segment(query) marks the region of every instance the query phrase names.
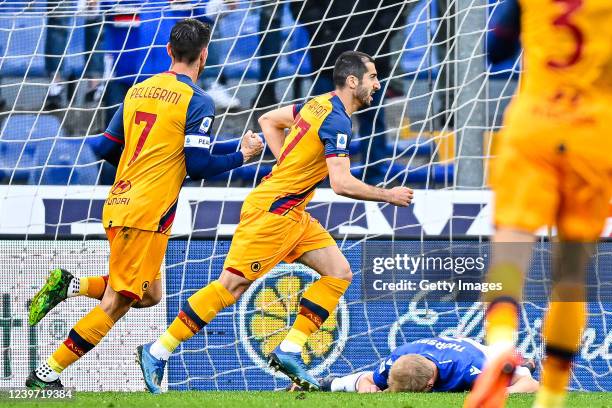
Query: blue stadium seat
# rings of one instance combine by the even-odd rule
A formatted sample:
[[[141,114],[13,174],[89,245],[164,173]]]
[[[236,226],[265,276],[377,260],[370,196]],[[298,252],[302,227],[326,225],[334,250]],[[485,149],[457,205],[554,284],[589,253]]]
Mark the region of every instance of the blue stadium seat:
[[[26,72],[30,75],[41,76],[45,74],[44,63],[44,30],[45,18],[40,15],[11,14],[7,13],[0,18],[0,45],[3,57],[2,71],[3,75],[10,76],[23,76]]]
[[[256,14],[248,11],[247,7],[243,5],[239,5],[237,10],[230,13],[220,21],[219,25],[220,39],[214,44],[221,50],[223,71],[229,78],[241,78],[243,75],[248,78],[256,78],[259,67],[259,61],[254,59],[254,53],[258,46],[259,39],[258,30],[258,19]]]
[[[400,139],[397,141],[397,145],[393,142],[387,143],[387,148],[389,151],[389,157],[394,156],[393,152],[396,147],[396,154],[402,154],[402,156],[407,157],[414,155],[419,156],[417,155],[430,156],[433,152],[433,148],[435,145],[433,139],[427,139],[410,138],[406,139]]]
[[[365,168],[364,164],[361,162],[352,161],[350,170],[352,175],[357,178],[361,180],[363,177],[363,175]]]
[[[22,183],[35,178],[42,168],[35,162],[35,154],[47,154],[51,141],[57,136],[61,136],[60,122],[55,116],[43,114],[44,115],[11,115],[5,121],[0,132],[0,167],[4,172],[5,178],[12,183]]]
[[[46,17],[41,14],[24,13],[18,11],[24,8],[24,3],[7,1],[0,3],[0,54],[3,58],[2,71],[3,76],[46,76],[44,55],[46,39]],[[74,73],[78,74],[82,72],[85,60],[82,54],[84,47],[84,17],[75,17],[66,18],[66,25],[71,28],[65,57],[62,63],[64,76]],[[35,0],[29,3],[27,7],[39,10],[45,10],[46,2],[42,0]]]
[[[399,181],[405,183],[427,183],[425,182],[447,184],[453,182],[454,170],[453,165],[442,165],[436,164],[429,166],[423,166],[415,168],[410,168],[403,164],[397,163],[393,163],[391,166],[387,165],[386,179]],[[363,178],[364,166],[362,162],[355,162],[351,164],[351,172],[353,176],[359,179]]]
[[[396,180],[403,181],[405,176],[405,182],[410,183],[424,183],[428,182],[439,183],[452,183],[454,175],[454,165],[442,165],[436,164],[428,166],[423,166],[412,169],[400,163],[394,163],[389,168],[386,178],[389,179],[395,178]]]
[[[48,155],[36,155],[36,163],[45,165],[40,178],[40,184],[63,185],[85,185],[96,184],[98,177],[100,164],[93,151],[88,141],[81,138],[66,139],[62,138],[57,138],[52,145]],[[34,180],[35,184],[39,180]]]

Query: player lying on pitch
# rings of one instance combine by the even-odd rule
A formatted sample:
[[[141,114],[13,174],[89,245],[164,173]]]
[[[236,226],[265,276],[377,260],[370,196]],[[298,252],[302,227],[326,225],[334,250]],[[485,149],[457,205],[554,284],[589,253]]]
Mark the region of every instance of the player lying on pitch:
[[[471,389],[478,375],[484,367],[490,353],[489,348],[469,338],[436,337],[421,339],[398,347],[385,359],[375,371],[364,371],[337,378],[329,377],[321,381],[322,391],[368,393],[388,390],[392,392],[462,392]],[[538,390],[538,382],[531,376],[535,366],[531,360],[516,370],[510,384],[507,388],[507,393],[531,393]],[[295,386],[291,390],[297,390]]]
[[[211,98],[195,84],[204,68],[210,36],[210,27],[194,19],[187,19],[176,24],[172,29],[167,50],[172,61],[171,70],[154,76],[130,88],[124,100],[97,146],[98,153],[117,167],[116,179],[103,208],[103,223],[110,243],[109,276],[77,279],[67,272],[60,269],[53,270],[46,283],[32,301],[29,313],[29,324],[36,324],[59,302],[71,296],[84,295],[101,299],[100,304],[79,320],[59,348],[26,379],[26,386],[32,388],[63,388],[58,376],[62,371],[96,346],[122,316],[132,307],[147,307],[158,303],[162,293],[160,271],[177,205],[178,195],[187,174],[193,179],[201,179],[239,167],[247,160],[263,150],[263,141],[250,131],[243,138],[241,151],[223,156],[210,155],[210,135],[215,109]]]
[[[331,187],[338,194],[356,199],[386,202],[400,206],[407,206],[413,198],[413,191],[405,186],[386,189],[368,185],[353,177],[350,171],[349,146],[352,134],[351,114],[371,103],[373,93],[381,89],[373,59],[364,53],[349,51],[340,55],[335,63],[333,75],[336,91],[315,97],[304,104],[283,107],[266,113],[259,120],[267,144],[277,160],[272,172],[249,194],[242,207],[239,223],[219,279],[214,281],[191,296],[166,332],[155,342],[138,347],[138,356],[146,385],[151,392],[159,393],[165,366],[170,355],[180,344],[193,336],[212,320],[219,311],[234,304],[255,280],[263,276],[282,261],[291,263],[297,261],[317,271],[322,276],[305,291],[300,302],[300,311],[288,335],[270,355],[269,363],[305,389],[319,389],[318,381],[309,374],[301,358],[301,351],[309,336],[316,331],[336,308],[338,301],[350,284],[352,273],[348,262],[331,236],[305,209],[314,194],[315,188],[329,176]]]

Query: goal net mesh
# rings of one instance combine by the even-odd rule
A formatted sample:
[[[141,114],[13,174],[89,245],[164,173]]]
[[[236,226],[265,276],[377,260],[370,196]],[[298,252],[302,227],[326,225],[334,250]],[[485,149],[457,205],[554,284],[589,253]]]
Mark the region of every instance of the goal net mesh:
[[[31,369],[49,356],[71,328],[97,301],[81,297],[63,302],[33,329],[27,325],[27,304],[53,267],[63,267],[77,276],[106,275],[108,247],[99,219],[115,170],[95,156],[91,142],[102,133],[131,85],[170,68],[166,46],[173,23],[191,16],[214,27],[206,67],[199,83],[216,102],[213,153],[222,154],[237,151],[241,135],[250,129],[258,131],[257,118],[268,109],[300,102],[333,89],[331,74],[335,58],[344,50],[359,49],[374,56],[382,87],[371,106],[353,115],[353,139],[350,145],[352,174],[368,183],[387,186],[407,185],[417,189],[415,204],[407,209],[340,198],[323,185],[308,210],[334,235],[356,277],[335,312],[307,344],[303,358],[316,377],[375,369],[391,349],[405,342],[440,335],[482,337],[482,312],[478,302],[426,302],[419,293],[396,295],[390,299],[366,300],[362,291],[366,254],[392,246],[403,253],[422,254],[435,248],[457,252],[465,242],[484,247],[490,233],[491,195],[486,186],[504,111],[516,89],[521,68],[519,54],[500,64],[490,64],[485,53],[492,20],[504,1],[458,0],[292,1],[288,0],[40,1],[3,0],[0,6],[0,230],[2,241],[0,286],[2,331],[0,385],[20,386]],[[154,340],[174,318],[187,298],[220,274],[245,196],[271,169],[275,159],[268,150],[249,165],[204,182],[186,181],[163,267],[164,299],[153,308],[132,310],[91,353],[65,371],[64,383],[80,390],[141,390],[144,386],[134,358],[135,346]],[[281,264],[251,287],[237,303],[225,311],[172,355],[163,386],[173,390],[202,389],[279,389],[289,384],[285,378],[267,369],[266,356],[283,338],[297,314],[300,295],[318,276],[302,264]],[[590,321],[572,379],[573,389],[610,390],[610,299],[589,302]],[[523,304],[520,346],[526,356],[541,359],[541,322],[545,302],[528,301]],[[602,243],[597,251],[596,279],[612,272],[609,243]]]

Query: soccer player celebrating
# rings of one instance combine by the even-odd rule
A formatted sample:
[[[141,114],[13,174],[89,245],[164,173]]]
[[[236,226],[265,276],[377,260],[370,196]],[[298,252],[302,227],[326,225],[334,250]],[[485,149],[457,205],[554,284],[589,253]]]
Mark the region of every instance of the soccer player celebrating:
[[[300,262],[317,271],[321,276],[303,295],[298,316],[285,339],[270,355],[269,362],[272,367],[286,374],[291,380],[307,390],[319,389],[319,384],[307,371],[301,357],[301,351],[309,336],[317,330],[334,310],[340,298],[349,286],[352,276],[349,264],[330,235],[305,209],[319,183],[329,176],[331,187],[337,194],[358,199],[385,202],[400,206],[407,206],[413,198],[413,191],[405,186],[385,189],[367,185],[350,174],[349,145],[352,134],[350,114],[371,103],[373,93],[380,89],[373,58],[363,53],[350,51],[338,56],[333,73],[336,90],[316,97],[305,103],[281,108],[265,113],[259,120],[266,141],[277,161],[271,173],[246,198],[241,211],[240,222],[236,231],[220,277],[190,297],[174,321],[157,341],[138,347],[138,354],[146,385],[151,392],[159,393],[165,365],[169,357],[180,343],[190,338],[212,320],[219,311],[235,303],[253,281],[264,275],[280,262]]]
[[[561,243],[554,243],[552,294],[543,327],[546,357],[534,408],[556,408],[564,406],[572,359],[579,350],[582,332],[586,324],[585,297],[585,269],[607,217],[612,189],[612,114],[612,3],[608,0],[521,0],[521,34],[524,48],[525,70],[519,93],[507,111],[500,147],[491,181],[495,194],[494,218],[497,229],[488,281],[503,284],[503,291],[487,293],[486,340],[496,355],[485,367],[464,407],[503,407],[506,398],[505,387],[519,360],[514,351],[519,322],[519,313],[524,277],[529,264],[535,232],[539,227],[556,225]]]
[[[388,357],[383,360],[377,370],[360,372],[337,378],[328,378],[320,382],[323,391],[372,393],[387,390],[393,392],[462,392],[471,389],[478,375],[481,371],[490,353],[489,348],[469,338],[436,337],[422,339],[397,347]],[[518,367],[507,389],[507,393],[519,393],[536,392],[539,383],[532,378],[531,370],[536,367],[531,360],[528,365]]]
[[[76,281],[60,270],[53,271],[47,283],[35,297],[30,310],[30,322],[34,324],[61,300],[80,291],[79,287],[87,286],[83,294],[102,296],[101,302],[76,324],[60,347],[26,379],[26,386],[33,388],[61,388],[60,373],[97,345],[119,319],[133,306],[151,305],[158,302],[146,295],[151,292],[158,297],[161,292],[160,271],[176,209],[179,192],[187,174],[194,179],[200,179],[236,168],[263,150],[263,140],[250,131],[245,135],[239,152],[223,156],[210,155],[210,132],[214,116],[214,106],[210,97],[194,83],[203,71],[208,52],[207,48],[210,38],[210,27],[196,20],[188,19],[176,24],[172,29],[167,50],[172,62],[171,71],[156,75],[132,87],[112,120],[97,149],[104,158],[118,166],[116,180],[103,209],[103,219],[110,245],[109,275],[107,280],[100,277],[93,280],[95,288],[89,286],[89,280]]]

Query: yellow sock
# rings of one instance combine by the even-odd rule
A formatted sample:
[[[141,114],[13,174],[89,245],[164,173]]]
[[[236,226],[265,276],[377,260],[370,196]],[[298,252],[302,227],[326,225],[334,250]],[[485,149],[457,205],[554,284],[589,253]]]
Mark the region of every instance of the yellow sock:
[[[487,274],[487,282],[497,284],[501,284],[502,289],[498,291],[492,291],[486,292],[483,296],[483,302],[492,302],[501,297],[514,299],[515,302],[520,302],[522,295],[524,279],[524,273],[519,265],[517,264],[506,262],[502,262],[491,266]]]
[[[515,264],[507,262],[502,262],[491,266],[487,275],[487,282],[492,283],[501,284],[503,290],[499,291],[491,291],[484,294],[483,301],[489,302],[486,313],[485,323],[486,331],[485,341],[489,346],[495,345],[500,352],[515,345],[517,331],[519,324],[518,314],[519,310],[519,302],[522,296],[523,282],[523,272],[519,266]]]
[[[114,321],[97,305],[89,313],[76,323],[74,327],[70,332],[67,338],[49,358],[47,362],[52,369],[58,373],[60,373],[67,367],[76,361],[86,353],[96,346],[114,325]]]
[[[79,279],[80,286],[79,287],[79,294],[92,298],[101,299],[103,295],[107,285],[108,280],[108,276],[95,276],[91,277],[84,277]]]
[[[571,365],[574,356],[579,350],[582,332],[586,323],[586,315],[585,304],[581,302],[551,302],[545,320],[543,332],[546,344],[546,357],[543,363],[543,368],[541,386],[536,399],[536,406],[544,408],[554,408],[563,406],[566,393],[566,388],[569,382]]]
[[[236,299],[232,295],[219,281],[213,281],[190,297],[172,323],[160,338],[159,341],[167,351],[172,352],[177,348],[180,343],[187,340],[200,331],[206,324],[210,323],[219,311],[235,303]]]
[[[511,298],[502,297],[496,300],[488,306],[486,314],[486,343],[490,346],[498,346],[504,348],[514,345],[519,323],[518,316],[518,304]]]
[[[533,408],[565,408],[566,393],[557,394],[559,393],[553,393],[546,389],[541,386],[538,392],[534,403]]]
[[[323,276],[306,290],[300,302],[300,311],[292,327],[285,340],[302,347],[306,342],[309,336],[313,333],[317,331],[327,318],[335,309],[341,296],[344,294],[351,282],[345,280],[327,276]]]

